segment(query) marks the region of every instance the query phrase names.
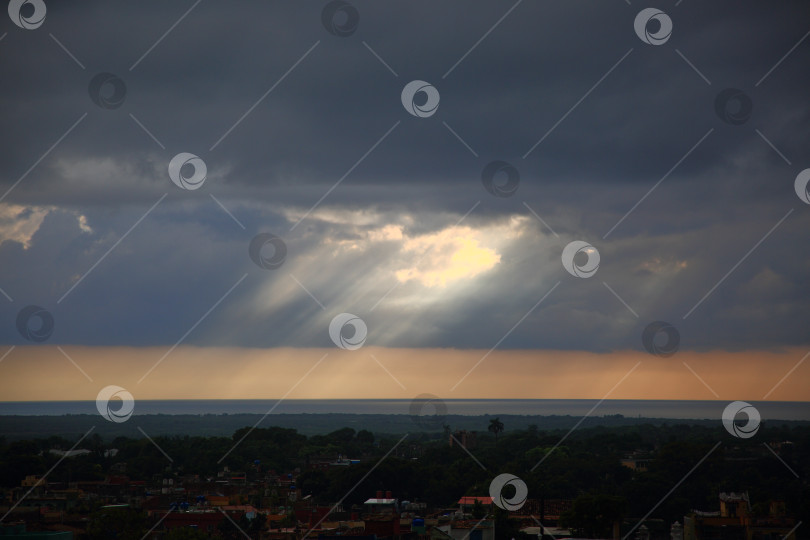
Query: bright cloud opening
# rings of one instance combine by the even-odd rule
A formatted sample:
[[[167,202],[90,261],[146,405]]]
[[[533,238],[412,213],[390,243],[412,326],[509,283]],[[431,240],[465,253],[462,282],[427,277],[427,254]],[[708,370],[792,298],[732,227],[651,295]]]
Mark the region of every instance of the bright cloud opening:
[[[467,227],[451,227],[438,232],[407,239],[401,251],[413,254],[416,259],[413,265],[396,271],[396,279],[402,283],[415,280],[428,287],[446,287],[449,283],[472,278],[492,268],[501,261],[501,255],[491,248],[482,246],[482,233]]]

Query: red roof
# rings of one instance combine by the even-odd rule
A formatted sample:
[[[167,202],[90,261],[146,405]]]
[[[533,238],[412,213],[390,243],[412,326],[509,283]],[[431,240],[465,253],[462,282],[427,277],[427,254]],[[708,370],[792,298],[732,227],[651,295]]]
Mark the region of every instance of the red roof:
[[[484,505],[488,505],[492,504],[492,498],[487,496],[464,496],[459,499],[458,504],[461,505],[473,505],[477,499],[480,503]]]
[[[251,505],[227,505],[219,508],[227,512],[246,512],[244,513],[251,512],[256,513],[257,509]]]

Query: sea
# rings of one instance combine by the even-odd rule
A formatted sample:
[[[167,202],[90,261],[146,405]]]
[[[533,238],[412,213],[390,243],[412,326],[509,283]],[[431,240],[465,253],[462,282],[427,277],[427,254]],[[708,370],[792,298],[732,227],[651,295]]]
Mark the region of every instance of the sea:
[[[483,400],[449,399],[426,402],[425,408],[416,414],[432,414],[432,410],[445,415],[470,415],[593,416],[621,415],[627,417],[685,419],[718,419],[730,401],[623,400],[553,399],[495,399]],[[190,415],[259,414],[325,414],[332,413],[355,414],[411,414],[424,403],[401,399],[323,400],[138,400],[136,406],[138,414]],[[0,415],[47,416],[98,414],[95,401],[0,401]],[[750,401],[764,419],[810,421],[810,402]]]

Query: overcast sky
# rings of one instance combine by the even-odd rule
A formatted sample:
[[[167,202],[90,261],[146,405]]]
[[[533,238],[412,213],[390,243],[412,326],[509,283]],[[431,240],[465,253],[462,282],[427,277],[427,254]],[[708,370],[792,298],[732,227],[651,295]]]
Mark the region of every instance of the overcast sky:
[[[0,116],[2,123],[0,163],[0,341],[8,347],[33,344],[18,331],[19,310],[34,304],[53,314],[53,331],[42,344],[66,346],[334,348],[328,326],[338,313],[353,313],[368,325],[367,346],[402,349],[436,348],[598,352],[643,351],[642,332],[653,321],[666,321],[679,331],[679,351],[783,352],[797,362],[809,342],[810,206],[796,195],[794,180],[810,163],[810,47],[808,2],[558,1],[261,2],[45,2],[48,10],[40,27],[23,29],[9,17],[0,19]],[[199,189],[181,189],[170,179],[169,162],[181,152],[198,156],[208,172]],[[278,236],[288,250],[279,267],[263,269],[248,256],[251,240],[262,232]],[[587,242],[600,267],[589,277],[577,277],[563,268],[563,249],[573,241]],[[505,164],[491,191],[500,190],[507,171],[520,178],[511,196],[496,196],[486,189],[481,175],[494,160]],[[403,104],[402,90],[413,80],[435,87],[436,108],[419,92],[413,103],[430,111],[414,116]],[[633,21],[649,6],[659,13],[637,34]],[[30,4],[21,15],[33,21]],[[584,252],[573,263],[583,269]]]

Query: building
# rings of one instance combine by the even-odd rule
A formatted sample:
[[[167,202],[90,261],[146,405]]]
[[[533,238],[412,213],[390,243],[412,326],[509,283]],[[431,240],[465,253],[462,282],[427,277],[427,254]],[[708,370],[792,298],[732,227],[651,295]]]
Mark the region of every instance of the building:
[[[458,503],[460,512],[469,514],[471,513],[477,500],[488,511],[492,503],[492,497],[486,496],[464,496],[459,499]]]
[[[73,540],[74,537],[72,532],[63,531],[53,532],[49,531],[37,532],[27,532],[25,523],[11,523],[9,524],[0,524],[0,538],[7,540]]]
[[[219,526],[226,518],[222,512],[215,510],[196,510],[198,511],[177,512],[173,511],[163,512],[163,518],[160,513],[155,515],[162,520],[162,528],[169,530],[177,528],[184,528],[191,527],[203,532],[212,533],[217,531]]]
[[[784,503],[780,501],[770,501],[768,516],[755,516],[752,511],[752,506],[747,492],[737,493],[720,492],[719,497],[719,511],[706,511],[694,510],[684,518],[683,533],[683,540],[723,540],[727,539],[762,540],[777,538],[784,540],[795,540],[796,519],[786,516]]]
[[[495,536],[495,529],[493,520],[456,520],[446,525],[440,525],[431,529],[431,538],[434,540],[494,540]]]
[[[376,497],[367,499],[364,504],[366,512],[370,514],[383,514],[387,515],[394,514],[398,514],[399,512],[397,499],[393,498],[391,491],[386,491],[384,495],[382,491],[376,491]]]
[[[643,458],[627,457],[620,461],[621,465],[635,471],[643,472],[648,470],[649,463],[653,460],[649,458]]]
[[[21,487],[27,487],[31,488],[36,487],[40,487],[47,488],[48,484],[46,480],[38,475],[27,475],[21,482]]]
[[[459,430],[449,435],[449,446],[451,447],[457,444],[464,448],[471,449],[477,447],[477,432],[473,431]]]

